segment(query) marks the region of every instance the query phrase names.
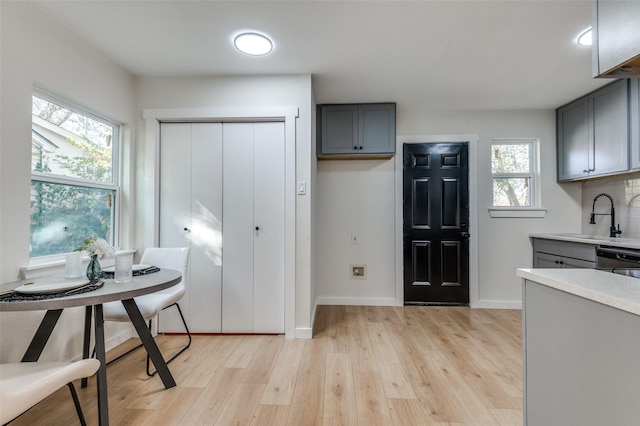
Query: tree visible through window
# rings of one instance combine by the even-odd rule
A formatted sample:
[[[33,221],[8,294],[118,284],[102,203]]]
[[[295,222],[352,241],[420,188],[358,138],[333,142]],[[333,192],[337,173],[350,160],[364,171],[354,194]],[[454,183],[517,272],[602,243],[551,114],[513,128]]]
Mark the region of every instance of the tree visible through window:
[[[494,142],[491,146],[492,154],[493,202],[493,207],[531,207],[533,190],[533,141],[519,142]]]
[[[35,93],[32,98],[32,141],[30,257],[58,254],[68,252],[80,246],[86,237],[95,236],[114,243],[115,213],[115,202],[117,197],[116,170],[116,157],[119,126],[81,109],[41,93]]]

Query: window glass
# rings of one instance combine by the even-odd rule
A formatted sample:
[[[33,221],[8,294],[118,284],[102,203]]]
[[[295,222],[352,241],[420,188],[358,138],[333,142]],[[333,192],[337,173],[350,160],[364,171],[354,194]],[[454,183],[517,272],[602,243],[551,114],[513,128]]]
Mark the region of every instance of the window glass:
[[[491,161],[492,171],[493,200],[491,204],[495,207],[532,207],[533,201],[533,141],[519,142],[494,142],[491,147],[492,151]]]
[[[101,118],[88,111],[42,93],[34,93],[32,100],[32,161],[30,225],[30,257],[59,254],[69,252],[82,245],[83,240],[91,236],[102,238],[115,246],[116,201],[118,196],[116,158],[119,129],[117,124]]]

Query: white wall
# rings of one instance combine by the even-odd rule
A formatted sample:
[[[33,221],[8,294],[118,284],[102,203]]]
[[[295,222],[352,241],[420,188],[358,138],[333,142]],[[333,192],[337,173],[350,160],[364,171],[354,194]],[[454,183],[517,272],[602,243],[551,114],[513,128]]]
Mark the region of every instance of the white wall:
[[[314,152],[311,148],[312,112],[311,75],[290,76],[212,77],[186,78],[139,78],[137,82],[138,110],[170,108],[180,109],[209,108],[223,109],[267,107],[299,107],[299,117],[296,124],[296,181],[306,181],[308,190],[307,195],[296,195],[295,300],[295,321],[296,335],[300,337],[310,337],[312,308],[311,291],[311,199],[313,195]],[[150,171],[155,168],[155,146],[141,143],[138,147],[137,157],[146,160],[138,162],[137,174],[139,183],[137,191],[139,201],[136,207],[137,228],[136,243],[139,248],[152,244],[154,236],[145,224],[153,215],[152,211],[155,204],[154,192],[148,190],[148,183],[142,177],[153,175]],[[145,141],[144,126],[139,125],[138,141]]]
[[[12,281],[20,278],[20,268],[29,264],[29,224],[31,141],[31,94],[35,85],[125,125],[125,147],[129,144],[134,119],[133,77],[70,33],[56,25],[36,11],[27,2],[0,2],[1,78],[0,211],[0,278],[2,282]],[[42,312],[0,313],[0,362],[20,359],[43,314]],[[60,359],[80,353],[83,309],[65,310],[53,337],[43,354],[43,359]],[[130,176],[125,174],[123,184],[125,204],[130,198]],[[129,222],[124,221],[121,242],[126,245]],[[133,160],[129,157],[125,157],[126,163]]]
[[[478,307],[519,307],[521,302],[520,280],[515,275],[516,267],[530,267],[532,256],[529,234],[540,232],[580,232],[581,198],[580,184],[557,185],[555,167],[555,111],[433,111],[425,104],[424,110],[406,111],[398,104],[397,117],[397,135],[479,134],[478,165],[470,164],[470,176],[478,183],[478,229],[469,231],[476,234],[479,244]],[[395,193],[393,160],[360,160],[356,161],[318,161],[317,194],[317,294],[319,303],[387,304],[395,294],[395,251],[402,247],[394,247],[394,201]],[[519,138],[523,137],[539,138],[541,142],[540,152],[542,207],[548,209],[545,219],[490,219],[488,212],[491,201],[490,143],[493,138]],[[366,263],[369,269],[366,281],[350,280],[347,274],[348,265],[354,263]],[[361,244],[357,246],[351,244],[349,235],[353,232],[359,233]]]

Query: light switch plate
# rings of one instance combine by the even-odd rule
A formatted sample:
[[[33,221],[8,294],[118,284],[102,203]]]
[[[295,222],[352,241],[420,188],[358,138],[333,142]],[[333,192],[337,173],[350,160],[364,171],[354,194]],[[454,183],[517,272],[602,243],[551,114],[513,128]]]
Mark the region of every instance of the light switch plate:
[[[298,181],[297,184],[297,194],[300,195],[305,195],[306,193],[306,182],[304,181]]]

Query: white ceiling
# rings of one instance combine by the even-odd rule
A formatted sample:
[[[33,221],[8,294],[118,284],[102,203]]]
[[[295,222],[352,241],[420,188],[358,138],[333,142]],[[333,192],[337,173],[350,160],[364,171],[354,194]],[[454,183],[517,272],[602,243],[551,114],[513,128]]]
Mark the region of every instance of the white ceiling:
[[[42,11],[133,74],[140,76],[188,76],[278,74],[312,74],[315,99],[319,103],[368,102],[396,101],[399,108],[444,109],[524,109],[555,108],[610,81],[591,78],[591,50],[575,43],[576,36],[591,24],[591,0],[518,0],[326,1],[300,0],[278,1],[190,1],[180,0],[104,1],[96,0],[74,1],[45,0],[32,2]],[[231,40],[240,30],[257,30],[268,34],[275,40],[275,50],[269,57],[250,57],[234,50]]]

